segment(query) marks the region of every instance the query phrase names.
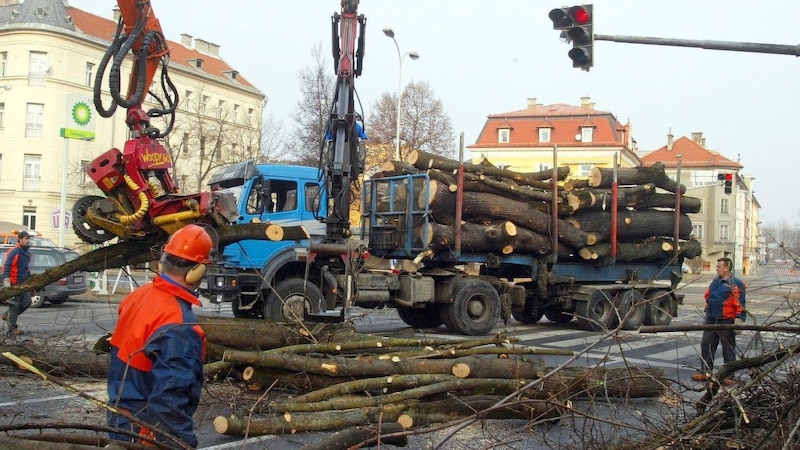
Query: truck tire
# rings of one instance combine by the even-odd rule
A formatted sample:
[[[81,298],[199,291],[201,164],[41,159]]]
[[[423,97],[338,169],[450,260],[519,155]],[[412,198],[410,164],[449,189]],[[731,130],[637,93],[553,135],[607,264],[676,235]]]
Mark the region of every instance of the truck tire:
[[[314,313],[319,312],[319,306],[325,304],[324,296],[319,288],[313,283],[300,278],[288,278],[277,283],[265,302],[264,309],[264,318],[269,321],[293,321],[302,320],[304,316],[303,306],[309,311]]]
[[[624,318],[627,314],[627,318],[621,327],[626,330],[637,330],[644,322],[646,314],[646,306],[642,295],[637,289],[628,289],[617,296],[618,302],[619,319]]]
[[[443,322],[440,316],[440,313],[438,305],[429,305],[423,309],[399,306],[397,308],[398,314],[403,322],[414,328],[425,329],[432,329],[437,328],[442,325]]]
[[[256,304],[254,307],[249,309],[240,309],[240,305],[250,303],[246,301],[243,303],[240,295],[236,295],[230,299],[232,312],[235,318],[256,319],[260,318],[260,312]]]
[[[586,301],[576,301],[576,307],[575,314],[579,323],[582,328],[594,331],[606,330],[612,328],[617,317],[616,309],[612,295],[607,290],[599,289],[594,289]]]
[[[474,336],[487,334],[493,329],[499,320],[500,306],[500,300],[497,292],[490,283],[480,279],[470,278],[462,278],[454,283],[452,297],[454,301],[441,307],[441,318],[446,327],[452,331],[466,335]]]
[[[644,322],[645,325],[660,326],[665,326],[670,324],[672,319],[671,312],[674,308],[672,303],[674,300],[667,290],[663,289],[648,290],[644,295],[646,302],[646,312]]]
[[[547,308],[544,313],[545,316],[549,321],[561,324],[569,323],[574,318],[574,314],[571,312],[564,311],[558,308]]]
[[[524,308],[512,307],[512,317],[519,322],[526,324],[534,324],[540,321],[544,315],[544,311],[540,308],[533,306],[531,301],[527,301]]]

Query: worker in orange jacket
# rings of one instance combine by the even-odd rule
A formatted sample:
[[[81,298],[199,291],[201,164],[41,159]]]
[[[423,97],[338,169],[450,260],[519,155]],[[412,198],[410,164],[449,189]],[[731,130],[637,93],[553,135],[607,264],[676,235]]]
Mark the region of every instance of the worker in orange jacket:
[[[705,292],[706,306],[706,324],[726,324],[743,323],[746,318],[745,306],[746,302],[746,284],[731,274],[732,262],[730,258],[725,257],[718,259],[716,268],[718,277],[713,280]],[[721,344],[724,364],[736,360],[735,343],[735,330],[730,329],[726,330],[704,330],[701,344],[702,370],[692,375],[693,380],[702,381],[707,379],[713,370],[717,347]],[[733,379],[726,378],[721,381],[725,384],[733,384]]]
[[[4,287],[14,286],[27,280],[31,274],[30,268],[31,258],[31,254],[29,249],[31,244],[30,235],[27,231],[23,230],[17,234],[18,241],[17,245],[8,250],[5,259],[0,276]],[[18,336],[24,333],[18,326],[17,321],[18,316],[27,310],[31,305],[31,296],[30,292],[24,292],[3,302],[8,305],[8,309],[2,316],[2,320],[7,322],[9,326],[8,334],[11,336]]]
[[[206,350],[205,334],[192,310],[192,306],[202,306],[196,291],[203,276],[213,247],[212,238],[201,225],[187,225],[174,233],[164,248],[160,259],[161,273],[152,282],[137,289],[126,297],[119,306],[119,319],[110,339],[111,357],[107,386],[110,406],[121,413],[109,412],[108,423],[119,431],[108,434],[111,439],[138,443],[143,435],[152,437],[171,449],[170,437],[159,433],[164,432],[181,440],[193,448],[197,446],[198,441],[193,429],[193,415],[198,406],[203,379],[203,362]],[[130,418],[146,423],[149,427],[143,427]]]

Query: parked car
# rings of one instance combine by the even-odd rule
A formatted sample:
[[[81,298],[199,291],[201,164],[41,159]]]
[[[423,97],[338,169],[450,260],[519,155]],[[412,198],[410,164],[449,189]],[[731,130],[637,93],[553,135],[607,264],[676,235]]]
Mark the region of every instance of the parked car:
[[[43,237],[37,232],[33,230],[28,231],[31,237],[31,247],[56,247],[56,244],[51,240]],[[20,230],[12,230],[14,231],[0,233],[0,244],[4,244],[15,245],[18,241],[17,236]]]
[[[32,303],[31,307],[37,308],[43,306],[46,301],[52,304],[60,304],[66,301],[70,296],[82,294],[87,291],[87,282],[88,274],[83,271],[78,271],[46,286],[43,291],[32,292],[31,297]],[[62,265],[77,258],[80,254],[71,250],[54,247],[37,247],[31,246],[30,250],[32,258],[31,265],[31,274],[37,274],[42,273],[48,269]],[[0,268],[4,262],[9,249],[14,245],[0,245]]]

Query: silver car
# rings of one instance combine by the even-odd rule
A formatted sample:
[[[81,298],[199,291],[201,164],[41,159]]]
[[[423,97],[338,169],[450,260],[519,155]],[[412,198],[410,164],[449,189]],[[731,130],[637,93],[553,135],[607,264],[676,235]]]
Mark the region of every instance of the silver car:
[[[31,307],[37,308],[43,306],[46,301],[52,304],[60,304],[65,302],[70,296],[82,294],[87,291],[87,282],[88,274],[83,271],[78,271],[48,285],[42,291],[31,292]],[[30,249],[32,259],[30,268],[33,275],[41,273],[51,268],[59,266],[73,260],[79,256],[77,252],[61,248],[51,247],[32,247]],[[5,245],[0,248],[0,270],[5,262],[5,258],[11,246]]]

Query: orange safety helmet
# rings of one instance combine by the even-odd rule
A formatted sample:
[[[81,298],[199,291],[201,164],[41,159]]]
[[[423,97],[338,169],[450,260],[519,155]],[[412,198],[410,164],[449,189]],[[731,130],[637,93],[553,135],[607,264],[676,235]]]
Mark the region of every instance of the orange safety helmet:
[[[173,256],[201,264],[207,264],[211,262],[210,255],[213,246],[211,237],[204,228],[198,225],[191,224],[183,227],[178,230],[172,235],[164,248],[164,252]]]

